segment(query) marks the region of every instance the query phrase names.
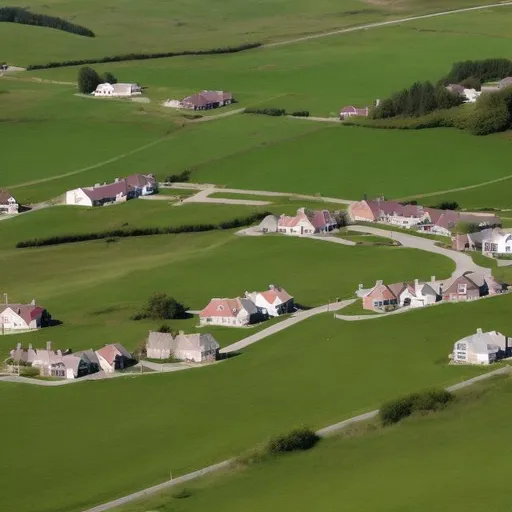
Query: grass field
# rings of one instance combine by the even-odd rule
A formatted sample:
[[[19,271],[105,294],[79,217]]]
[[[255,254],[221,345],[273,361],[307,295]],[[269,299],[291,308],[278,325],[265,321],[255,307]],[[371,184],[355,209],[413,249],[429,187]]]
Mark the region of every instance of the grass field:
[[[96,38],[81,37],[51,29],[3,23],[0,29],[0,44],[7,49],[3,58],[12,64],[22,65],[74,58],[102,57],[109,54],[151,51],[168,51],[210,48],[252,42],[276,40],[389,18],[400,18],[408,13],[429,12],[480,4],[474,0],[407,0],[399,3],[389,2],[377,3],[355,0],[321,0],[314,4],[302,0],[293,2],[289,0],[238,3],[233,0],[222,0],[213,7],[200,0],[193,3],[178,1],[171,4],[150,0],[141,5],[132,0],[125,0],[121,3],[101,4],[102,15],[98,16],[99,4],[64,0],[46,2],[37,0],[29,6],[32,12],[60,16],[87,27],[95,32]],[[19,0],[14,0],[10,5],[26,6]],[[8,45],[13,39],[24,43],[17,45]]]
[[[509,510],[508,492],[496,492],[484,497],[476,493],[464,492],[454,497],[454,487],[476,489],[483,484],[504,488],[508,486],[507,469],[511,451],[507,444],[498,442],[505,437],[512,417],[510,409],[502,406],[512,397],[512,384],[510,376],[486,382],[457,395],[457,401],[445,410],[429,416],[411,418],[397,426],[363,433],[352,437],[338,437],[322,441],[317,447],[307,453],[282,456],[244,470],[235,471],[185,486],[192,493],[188,499],[171,499],[171,494],[115,510],[119,512],[140,512],[150,510],[165,512],[190,512],[211,510],[258,512],[262,510],[293,510],[299,512],[338,510],[341,503],[345,512],[394,512],[414,509],[419,512],[437,510],[442,502],[452,512],[485,512],[489,510],[504,512]],[[484,449],[490,439],[497,442],[493,449]],[[482,473],[482,467],[492,467],[494,471]],[[371,492],[367,491],[371,481]]]
[[[55,389],[3,384],[0,388],[0,406],[10,413],[3,418],[2,429],[9,442],[4,446],[0,487],[3,508],[21,512],[32,510],[34,492],[38,497],[38,512],[72,512],[167,479],[171,470],[175,476],[234,455],[298,424],[305,423],[316,428],[379,406],[383,400],[432,385],[445,385],[480,373],[483,368],[447,366],[447,356],[454,341],[480,327],[508,333],[512,330],[510,311],[512,295],[468,304],[448,305],[365,322],[344,322],[325,316],[309,320],[252,346],[241,355],[221,364],[199,370],[78,384]],[[25,463],[33,456],[32,445],[25,440],[32,435],[34,419],[38,419],[37,436],[53,440],[71,439],[91,448],[87,458],[81,450],[68,450],[65,458],[55,458],[41,476],[41,465]],[[56,451],[53,443],[40,443],[37,449],[38,457],[45,461]],[[32,493],[17,492],[25,480],[31,481]],[[104,454],[114,451],[119,455],[105,459]],[[112,408],[112,399],[121,403]]]

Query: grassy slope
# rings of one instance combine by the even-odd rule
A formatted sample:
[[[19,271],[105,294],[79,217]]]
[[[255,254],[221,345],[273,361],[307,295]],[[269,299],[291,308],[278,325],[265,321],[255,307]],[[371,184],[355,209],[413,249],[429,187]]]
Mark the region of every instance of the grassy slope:
[[[292,510],[299,512],[339,510],[341,504],[345,512],[392,512],[412,510],[420,512],[442,508],[454,512],[485,512],[489,510],[505,512],[511,508],[507,491],[491,493],[485,496],[477,492],[454,492],[454,489],[477,489],[486,484],[497,489],[506,489],[508,485],[508,470],[511,451],[507,443],[499,441],[505,439],[512,417],[510,408],[502,406],[512,398],[512,381],[506,377],[472,389],[446,410],[429,417],[413,418],[396,427],[370,432],[355,438],[339,437],[322,442],[310,452],[282,457],[243,471],[230,473],[228,477],[217,477],[201,483],[188,485],[193,494],[189,499],[173,500],[168,496],[122,508],[122,512],[136,512],[150,510],[165,512],[195,512],[220,509],[227,512],[239,511],[256,512],[263,510]],[[490,439],[494,447],[486,450]],[[493,471],[481,471],[485,467],[492,467]],[[371,481],[371,492],[367,491]]]
[[[201,0],[188,1],[180,0],[171,3],[148,0],[143,5],[133,0],[101,3],[78,0],[37,0],[29,6],[33,11],[62,17],[86,26],[95,32],[96,38],[86,38],[50,29],[2,23],[0,30],[0,45],[6,49],[4,58],[13,64],[21,65],[73,58],[101,57],[107,54],[129,53],[135,51],[168,51],[205,48],[239,44],[243,42],[266,41],[339,28],[392,17],[399,18],[408,13],[427,12],[483,3],[475,0],[408,0],[398,3],[391,2],[373,3],[356,0],[323,0],[313,3],[303,0],[271,0],[240,2],[233,0],[223,0],[212,6]],[[26,6],[21,0],[13,0],[10,4]],[[11,40],[18,40],[24,44],[10,45]],[[102,15],[98,16],[100,6]]]
[[[3,418],[2,429],[9,443],[5,444],[2,461],[9,466],[0,482],[3,507],[21,512],[32,510],[34,492],[38,497],[38,512],[72,512],[166,479],[170,470],[177,475],[236,454],[271,435],[282,432],[297,424],[306,423],[316,428],[377,406],[385,399],[434,384],[443,385],[480,372],[480,368],[447,366],[446,357],[454,341],[479,327],[507,332],[512,331],[512,321],[509,314],[512,297],[505,297],[460,305],[448,305],[377,320],[347,323],[326,316],[315,318],[259,343],[232,360],[209,368],[170,375],[155,375],[94,383],[81,383],[56,389],[44,389],[19,385],[0,385],[0,406],[11,412]],[[32,437],[34,420],[38,418],[38,438],[71,439],[91,452],[86,458],[82,449],[68,450],[65,458],[53,458],[53,463],[45,467],[44,476],[39,465],[25,463],[35,450],[27,440]],[[37,443],[38,456],[42,461],[53,456],[56,443]],[[23,480],[31,480],[33,493],[28,494],[20,491]]]

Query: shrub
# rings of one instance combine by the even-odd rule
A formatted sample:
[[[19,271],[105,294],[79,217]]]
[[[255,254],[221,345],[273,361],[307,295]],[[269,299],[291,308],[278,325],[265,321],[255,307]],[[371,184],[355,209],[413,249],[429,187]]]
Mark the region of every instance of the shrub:
[[[172,331],[171,327],[170,326],[166,324],[162,324],[157,330],[157,332],[164,333],[171,333]]]
[[[173,174],[169,176],[166,177],[164,181],[169,183],[180,182],[188,182],[190,178],[191,172],[191,170],[187,169],[177,174]]]
[[[382,406],[379,412],[382,424],[387,425],[393,424],[412,414],[413,410],[413,401],[411,396],[390,401]]]
[[[40,375],[40,369],[36,367],[25,367],[21,370],[20,371],[20,375],[26,377],[35,377]]]
[[[270,440],[267,447],[269,453],[274,454],[285,452],[297,451],[302,450],[307,450],[316,445],[320,438],[315,432],[307,428],[300,428],[292,430],[290,433],[276,437]]]
[[[146,318],[155,319],[181,319],[187,317],[186,308],[185,306],[177,301],[173,298],[164,293],[154,293],[148,300],[148,302],[143,311],[137,314],[135,320]]]
[[[60,30],[88,37],[95,37],[95,34],[91,30],[79,25],[71,23],[61,18],[40,14],[28,12],[25,8],[17,7],[0,7],[0,22],[9,22],[21,24],[41,26]]]
[[[449,392],[445,390],[440,390],[432,389],[418,394],[414,396],[413,405],[414,411],[432,411],[437,410],[441,408],[447,404],[453,399],[453,395]]]
[[[260,109],[254,108],[247,108],[243,113],[252,114],[266,115],[273,116],[284,116],[287,114],[286,113],[285,109],[273,108],[264,108]]]
[[[300,117],[309,117],[310,115],[309,111],[297,111],[291,113],[291,116]]]
[[[172,495],[173,498],[178,499],[185,499],[191,497],[193,493],[192,492],[192,491],[186,488],[184,488],[174,492]]]

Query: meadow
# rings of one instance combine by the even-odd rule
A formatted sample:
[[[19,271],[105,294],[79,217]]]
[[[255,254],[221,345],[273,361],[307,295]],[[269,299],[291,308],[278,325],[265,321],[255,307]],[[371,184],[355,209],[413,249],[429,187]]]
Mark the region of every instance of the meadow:
[[[285,432],[295,425],[304,424],[317,428],[377,407],[385,400],[412,391],[435,385],[443,386],[480,373],[483,368],[447,365],[447,356],[454,341],[480,327],[508,332],[512,329],[510,310],[512,295],[468,304],[452,304],[366,322],[343,322],[326,315],[311,319],[253,345],[240,356],[214,366],[166,375],[156,374],[97,382],[87,382],[51,389],[16,384],[1,384],[0,389],[0,407],[10,412],[2,419],[2,431],[10,443],[5,444],[0,466],[4,476],[0,481],[0,503],[3,508],[24,512],[33,509],[33,496],[38,495],[37,512],[73,512],[167,479],[171,470],[175,476],[238,454],[273,435]],[[41,464],[26,464],[34,454],[33,444],[26,441],[32,437],[34,421],[37,421],[38,437],[53,440],[47,443],[37,443],[37,460],[52,460],[41,475]],[[76,440],[90,451],[86,458],[82,450],[67,449],[65,457],[54,457],[56,440]],[[22,482],[31,481],[32,493],[22,493]],[[116,454],[105,458],[105,453]]]
[[[299,512],[338,510],[341,503],[345,512],[369,512],[373,511],[392,512],[410,510],[425,512],[441,508],[456,512],[485,512],[489,510],[504,512],[509,510],[508,492],[497,492],[484,496],[477,492],[454,493],[454,488],[475,490],[484,485],[506,490],[508,483],[508,468],[511,451],[507,443],[502,443],[512,419],[511,409],[503,406],[512,396],[512,382],[509,376],[481,384],[457,395],[456,402],[443,411],[424,417],[411,418],[394,427],[356,432],[353,436],[340,436],[325,440],[309,452],[282,456],[245,469],[231,472],[186,485],[191,497],[184,499],[171,499],[171,493],[115,510],[119,512],[137,512],[151,510],[166,512],[189,512],[211,510],[258,512],[262,510],[292,510]],[[482,471],[482,467],[492,467],[494,471]]]

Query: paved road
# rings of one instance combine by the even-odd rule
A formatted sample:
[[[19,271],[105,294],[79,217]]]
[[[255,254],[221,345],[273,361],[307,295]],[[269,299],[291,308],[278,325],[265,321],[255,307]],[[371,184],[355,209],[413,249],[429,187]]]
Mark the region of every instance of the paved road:
[[[456,268],[451,276],[458,276],[466,272],[477,272],[486,275],[491,274],[491,270],[480,266],[474,263],[471,257],[466,254],[436,246],[434,240],[421,237],[372,227],[368,226],[353,225],[348,227],[348,229],[356,231],[387,237],[391,237],[401,243],[403,247],[414,248],[442,255],[447,257],[454,261]]]
[[[229,459],[221,462],[151,487],[142,490],[129,495],[83,511],[84,512],[104,512],[131,502],[142,499],[186,482],[192,481],[205,475],[224,470],[229,469],[235,461],[235,459]],[[380,413],[378,409],[345,420],[321,429],[316,432],[320,437],[327,437],[337,434],[349,426],[359,422],[367,421],[373,419]],[[446,388],[447,390],[452,392],[472,385],[495,376],[508,373],[512,370],[510,366],[506,366],[499,369],[483,374],[471,379],[456,384]]]
[[[398,19],[361,25],[312,35],[299,37],[283,41],[263,45],[264,48],[279,46],[298,43],[310,40],[364,30],[372,29],[386,26],[395,25],[408,22],[460,13],[481,10],[498,7],[508,6],[512,5],[512,2],[502,2],[498,3],[484,5],[439,12],[429,14],[414,16]]]
[[[205,203],[220,204],[235,205],[258,206],[263,206],[271,203],[268,201],[240,199],[222,198],[212,198],[208,196],[215,192],[220,192],[221,190],[211,188],[199,191],[197,194],[186,198],[174,204],[174,206],[180,206],[187,203]]]

